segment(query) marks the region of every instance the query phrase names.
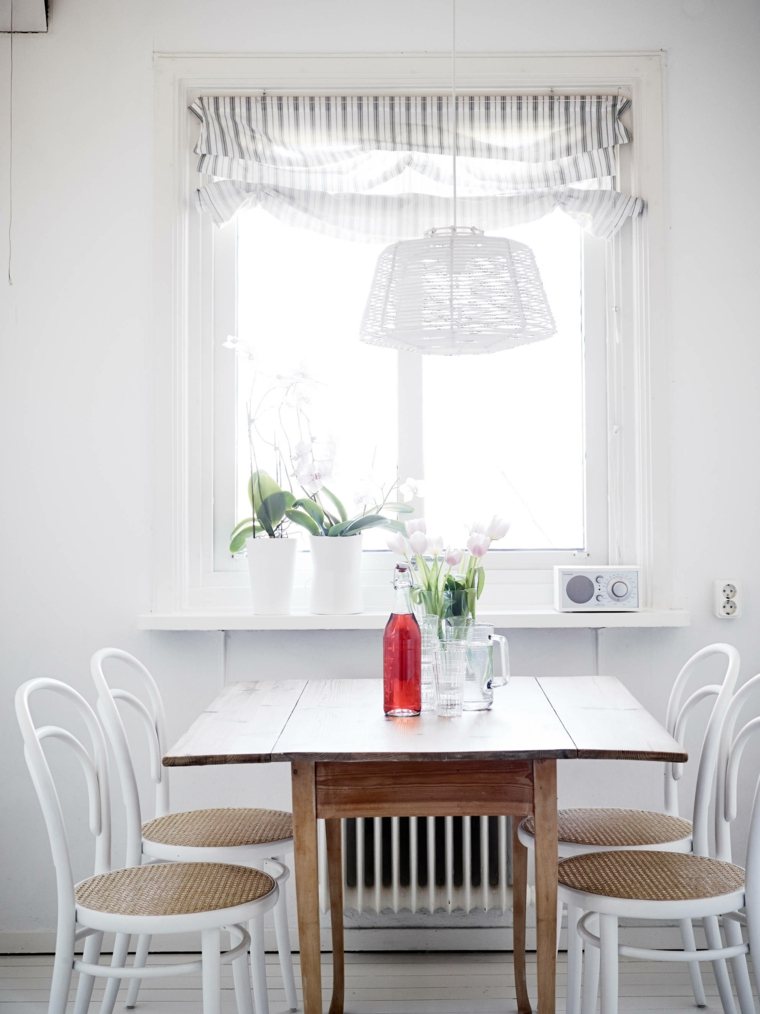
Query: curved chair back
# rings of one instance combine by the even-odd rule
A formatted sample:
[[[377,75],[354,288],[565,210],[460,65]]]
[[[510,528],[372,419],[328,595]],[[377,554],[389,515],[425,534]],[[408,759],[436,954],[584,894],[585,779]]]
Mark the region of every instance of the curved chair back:
[[[166,750],[165,713],[159,689],[148,669],[134,656],[120,649],[107,648],[96,651],[91,660],[91,672],[97,692],[97,710],[111,745],[127,813],[127,835],[126,858],[127,865],[137,865],[141,862],[142,822],[138,782],[127,733],[118,705],[122,703],[130,708],[138,715],[147,738],[150,776],[154,797],[154,816],[163,816],[169,809],[168,771],[162,766],[162,757]],[[138,676],[145,691],[145,700],[129,691],[110,686],[105,671],[111,661],[119,661],[130,667]]]
[[[731,860],[730,829],[739,812],[738,793],[738,779],[745,748],[749,741],[760,734],[760,673],[741,686],[732,701],[727,715],[721,745],[721,757],[723,764],[718,782],[718,804],[716,808],[716,838],[718,845],[718,859]],[[750,956],[755,968],[756,976],[760,974],[760,778],[755,770],[756,782],[750,819],[746,863],[745,897]],[[751,719],[743,725],[738,733],[734,731],[740,714],[747,702],[754,700]]]
[[[49,838],[56,875],[59,923],[74,925],[75,911],[74,880],[65,823],[55,780],[43,747],[45,741],[55,739],[63,742],[71,749],[82,765],[88,790],[89,814],[89,829],[95,840],[94,874],[108,872],[111,867],[111,829],[106,746],[101,728],[91,707],[77,691],[62,682],[47,678],[38,678],[26,682],[18,688],[15,698],[16,713],[24,743],[24,755],[41,807]],[[83,720],[89,737],[89,743],[84,743],[70,731],[58,725],[38,725],[32,715],[31,698],[43,691],[64,697],[72,704]]]
[[[669,698],[666,714],[666,727],[677,741],[683,742],[689,719],[696,705],[706,698],[715,698],[700,750],[693,810],[693,850],[702,855],[709,855],[710,808],[719,759],[721,735],[726,714],[734,692],[739,673],[740,659],[738,651],[730,644],[714,643],[698,651],[687,661],[678,674]],[[686,696],[694,672],[702,661],[714,655],[724,656],[725,662],[724,676],[720,683],[703,686]],[[669,814],[679,815],[678,787],[683,771],[683,764],[667,763],[665,770],[665,809]]]

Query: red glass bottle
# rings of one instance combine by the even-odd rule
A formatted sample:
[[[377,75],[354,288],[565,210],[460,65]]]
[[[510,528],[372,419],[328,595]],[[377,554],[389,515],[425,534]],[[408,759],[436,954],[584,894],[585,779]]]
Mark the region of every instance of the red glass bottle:
[[[384,631],[383,645],[384,713],[391,717],[405,717],[419,715],[421,710],[421,632],[417,621],[411,610],[410,600],[411,576],[407,567],[398,564],[394,576],[395,601],[393,610]]]

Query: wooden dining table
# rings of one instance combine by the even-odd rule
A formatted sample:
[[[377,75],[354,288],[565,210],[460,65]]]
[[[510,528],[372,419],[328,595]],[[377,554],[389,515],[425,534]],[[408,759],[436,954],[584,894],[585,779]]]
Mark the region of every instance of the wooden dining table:
[[[317,820],[326,821],[334,975],[330,1014],[342,1014],[344,998],[342,878],[340,819],[350,817],[481,815],[535,816],[537,987],[539,1014],[555,1014],[557,887],[557,761],[584,758],[683,762],[687,757],[682,747],[616,678],[603,676],[516,677],[496,693],[491,711],[466,713],[459,718],[443,718],[427,712],[418,717],[386,719],[382,709],[382,681],[371,678],[297,680],[287,679],[228,684],[163,758],[165,766],[184,766],[287,762],[291,765],[295,869],[304,1014],[322,1014]],[[530,1011],[525,978],[515,960],[518,1010]],[[522,937],[513,944],[523,959],[525,942]]]

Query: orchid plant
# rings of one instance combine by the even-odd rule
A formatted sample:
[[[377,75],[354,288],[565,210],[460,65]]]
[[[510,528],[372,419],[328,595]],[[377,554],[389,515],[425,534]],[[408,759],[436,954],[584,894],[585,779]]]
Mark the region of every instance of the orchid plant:
[[[406,523],[405,532],[396,532],[388,538],[388,547],[409,562],[416,577],[412,592],[413,603],[426,613],[443,618],[475,619],[477,604],[485,585],[484,559],[493,541],[504,538],[510,523],[495,515],[487,525],[477,522],[471,526],[465,549],[444,547],[443,538],[428,535],[425,519],[413,519]]]
[[[347,537],[375,527],[396,527],[400,522],[385,515],[411,512],[411,506],[392,499],[399,482],[361,495],[357,500],[358,511],[349,515],[343,501],[324,484],[332,477],[335,449],[334,441],[317,438],[313,435],[308,411],[315,381],[300,368],[287,374],[266,375],[264,370],[257,372],[246,404],[250,469],[247,487],[250,515],[237,523],[230,534],[230,552],[234,554],[244,550],[247,539],[259,537],[279,538],[287,536],[289,525],[296,524],[314,536]],[[254,351],[249,343],[231,336],[223,344],[243,360],[254,361]],[[260,467],[265,462],[274,474]]]

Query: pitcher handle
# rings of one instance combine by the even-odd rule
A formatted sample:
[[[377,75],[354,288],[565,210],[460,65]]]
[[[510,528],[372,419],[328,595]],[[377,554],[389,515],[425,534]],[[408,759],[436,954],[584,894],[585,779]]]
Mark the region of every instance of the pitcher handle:
[[[492,679],[492,687],[498,687],[505,686],[509,680],[510,674],[510,665],[508,643],[505,636],[494,634],[491,639],[498,645],[500,660],[500,676],[494,675]]]

